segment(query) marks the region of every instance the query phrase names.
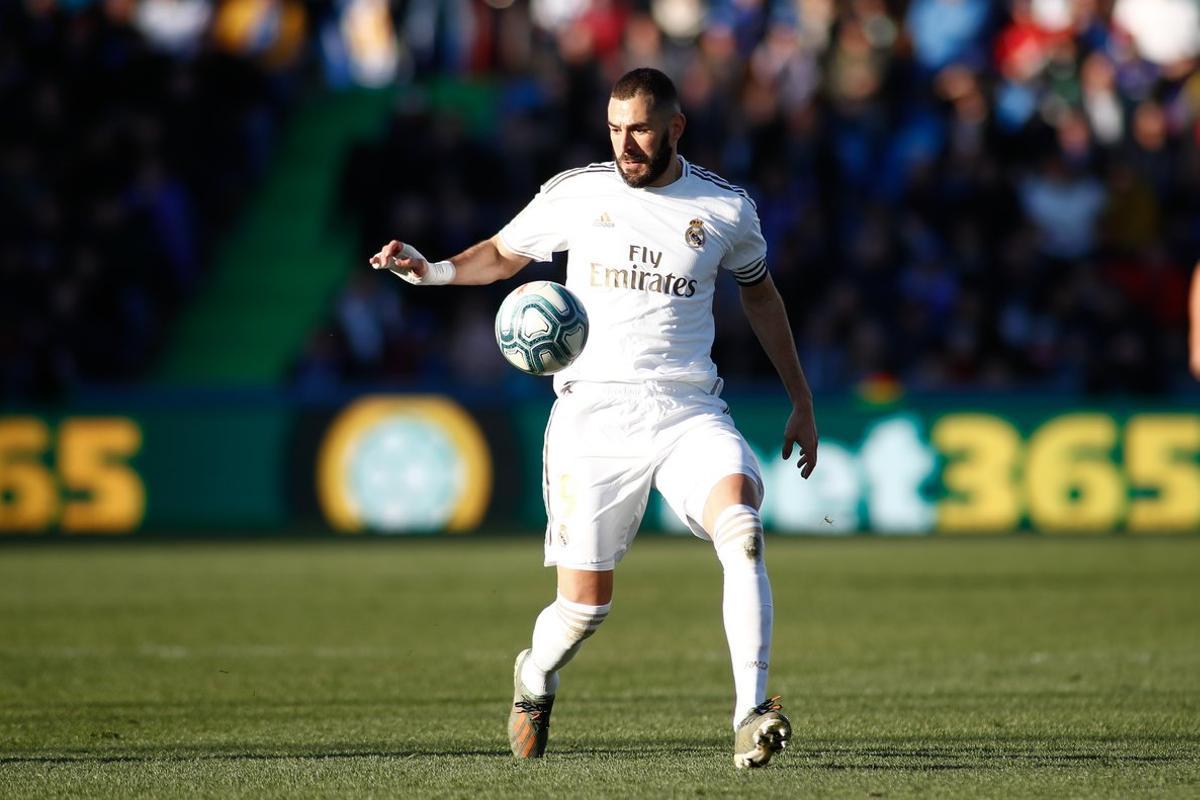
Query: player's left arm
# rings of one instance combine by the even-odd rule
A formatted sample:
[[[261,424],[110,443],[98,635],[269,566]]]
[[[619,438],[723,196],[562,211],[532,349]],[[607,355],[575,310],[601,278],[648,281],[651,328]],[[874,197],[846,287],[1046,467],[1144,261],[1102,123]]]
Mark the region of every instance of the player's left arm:
[[[816,466],[818,437],[815,421],[812,394],[800,363],[784,303],[771,277],[768,273],[764,279],[752,285],[740,285],[741,301],[753,331],[778,373],[792,402],[793,407],[785,428],[782,452],[784,460],[790,458],[794,445],[799,447],[798,465],[804,478],[808,478]]]

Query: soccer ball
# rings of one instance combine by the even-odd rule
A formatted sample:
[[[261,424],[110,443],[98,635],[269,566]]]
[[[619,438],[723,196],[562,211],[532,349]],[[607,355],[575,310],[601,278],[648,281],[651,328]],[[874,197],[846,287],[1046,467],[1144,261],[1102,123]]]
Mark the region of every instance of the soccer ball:
[[[562,370],[576,359],[586,344],[589,327],[587,315],[578,297],[563,285],[549,281],[532,281],[517,287],[502,302],[495,319],[495,336],[502,354],[514,366],[530,375],[548,375]]]

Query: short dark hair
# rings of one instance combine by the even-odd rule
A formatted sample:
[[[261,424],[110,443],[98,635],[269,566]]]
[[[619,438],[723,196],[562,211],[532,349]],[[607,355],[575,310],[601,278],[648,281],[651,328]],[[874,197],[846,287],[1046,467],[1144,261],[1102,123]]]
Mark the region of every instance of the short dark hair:
[[[663,108],[679,111],[678,95],[674,84],[666,74],[659,70],[647,67],[640,67],[632,70],[623,75],[614,85],[611,92],[611,97],[620,100],[628,100],[640,93],[648,96],[652,113]]]

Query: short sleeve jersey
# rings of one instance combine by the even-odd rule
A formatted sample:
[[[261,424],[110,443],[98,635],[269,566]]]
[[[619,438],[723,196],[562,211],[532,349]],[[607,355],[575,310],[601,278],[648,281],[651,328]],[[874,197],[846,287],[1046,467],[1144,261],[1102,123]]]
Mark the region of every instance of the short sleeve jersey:
[[[632,382],[656,380],[685,382],[709,388],[717,381],[717,369],[711,358],[714,329],[712,306],[718,270],[729,270],[740,285],[753,285],[767,278],[766,249],[754,203],[742,189],[681,158],[682,176],[665,187],[629,188],[610,161],[566,171],[546,182],[537,195],[498,235],[511,250],[538,261],[549,261],[553,252],[569,250],[566,285],[581,298],[590,319],[589,339],[581,357],[555,377],[556,389],[574,380]]]

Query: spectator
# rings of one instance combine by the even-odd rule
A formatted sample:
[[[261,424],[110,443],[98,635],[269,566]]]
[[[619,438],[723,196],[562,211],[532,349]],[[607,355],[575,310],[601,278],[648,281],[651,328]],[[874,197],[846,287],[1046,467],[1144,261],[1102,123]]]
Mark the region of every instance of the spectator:
[[[1071,171],[1061,156],[1054,156],[1046,160],[1038,171],[1023,181],[1021,192],[1022,206],[1039,235],[1039,248],[1042,253],[1052,258],[1071,261],[1087,257],[1094,252],[1096,237],[1096,226],[1104,206],[1105,194],[1101,183],[1092,176]]]
[[[1179,291],[1200,247],[1200,10],[1196,0],[1009,0],[847,0],[536,0],[530,4],[364,0],[153,0],[99,3],[32,0],[0,8],[0,397],[48,397],[82,383],[138,380],[152,364],[174,316],[202,282],[212,243],[232,220],[249,181],[261,176],[300,83],[322,78],[337,85],[394,79],[406,89],[386,130],[360,143],[348,156],[340,194],[343,218],[357,224],[363,253],[398,230],[409,231],[429,255],[446,254],[490,234],[546,179],[565,166],[607,157],[607,143],[594,132],[612,78],[634,64],[660,65],[676,76],[688,120],[684,153],[749,191],[757,201],[777,283],[794,302],[798,337],[817,392],[853,389],[861,379],[904,380],[928,390],[986,385],[1103,391],[1161,391],[1183,376],[1184,315],[1149,299]],[[330,301],[327,320],[299,353],[293,380],[308,389],[346,382],[480,381],[506,374],[486,355],[490,313],[507,286],[482,289],[461,308],[437,293],[414,295],[357,274]],[[467,124],[462,107],[416,90],[433,81],[471,83],[488,127]],[[714,355],[731,376],[752,380],[770,366],[734,334]],[[737,334],[740,312],[721,289],[715,307],[720,326]],[[307,68],[321,36],[324,74]]]
[[[817,391],[853,388],[863,377],[894,372],[924,389],[1004,384],[1101,391],[1162,389],[1144,370],[1123,382],[1098,378],[1104,370],[1138,357],[1157,365],[1181,323],[1176,315],[1150,314],[1140,303],[1102,302],[1104,281],[1129,285],[1129,270],[1156,263],[1153,285],[1169,292],[1180,258],[1147,257],[1148,252],[1185,253],[1200,216],[1180,166],[1200,162],[1196,136],[1186,134],[1200,116],[1200,78],[1186,70],[1192,27],[1172,34],[1143,30],[1147,16],[1184,13],[1170,0],[1138,8],[1062,0],[1013,0],[1002,7],[982,0],[918,0],[896,5],[875,1],[659,0],[618,17],[615,4],[580,2],[536,4],[532,22],[550,34],[545,57],[560,67],[528,74],[546,103],[520,110],[500,124],[532,133],[566,119],[559,136],[493,152],[493,158],[521,164],[526,183],[494,199],[509,209],[558,169],[581,159],[605,158],[606,146],[581,134],[603,106],[607,75],[642,61],[675,71],[690,124],[684,146],[690,157],[747,188],[757,201],[778,284],[798,298],[798,336]],[[405,223],[430,253],[449,252],[444,221],[459,219],[457,242],[482,238],[494,227],[455,193],[438,198],[426,224]],[[715,310],[735,346],[714,352],[731,377],[752,378],[767,365],[737,345],[737,307],[719,290]],[[355,195],[350,216],[370,220],[376,207],[430,201],[401,190],[383,196]],[[447,325],[452,316],[435,298],[415,298]],[[482,138],[446,148],[460,155],[495,143]],[[395,228],[385,225],[363,233],[364,250]],[[438,181],[455,185],[453,165]],[[459,364],[456,375],[481,368]]]
[[[138,380],[151,365],[172,315],[197,287],[210,244],[246,191],[246,174],[257,175],[285,105],[272,82],[258,79],[283,66],[212,51],[203,42],[214,11],[208,0],[147,0],[143,2],[65,3],[44,0],[0,5],[0,194],[0,400],[54,398],[78,384]]]

